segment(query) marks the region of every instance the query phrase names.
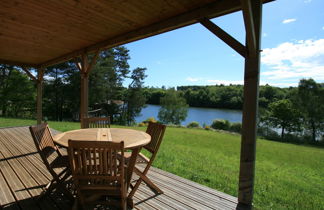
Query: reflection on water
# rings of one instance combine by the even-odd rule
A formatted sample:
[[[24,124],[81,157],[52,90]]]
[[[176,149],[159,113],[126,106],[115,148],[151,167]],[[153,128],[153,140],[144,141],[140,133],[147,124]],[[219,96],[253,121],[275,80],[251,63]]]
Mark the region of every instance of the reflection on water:
[[[241,122],[242,120],[242,111],[238,110],[217,109],[211,108],[202,108],[190,107],[188,111],[188,114],[187,119],[180,124],[185,125],[193,121],[198,121],[201,126],[205,123],[206,125],[210,125],[214,119],[225,119],[231,122]],[[143,109],[142,108],[141,116],[140,116],[136,118],[136,122],[141,122],[145,120],[150,117],[155,117],[153,118],[158,119],[158,114],[160,107],[159,105],[147,105],[147,107]]]

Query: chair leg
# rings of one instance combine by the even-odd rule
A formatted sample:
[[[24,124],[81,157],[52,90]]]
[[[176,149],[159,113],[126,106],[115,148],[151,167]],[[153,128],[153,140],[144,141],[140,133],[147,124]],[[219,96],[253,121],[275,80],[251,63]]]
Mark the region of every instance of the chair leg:
[[[152,190],[159,194],[163,194],[163,191],[152,182],[147,176],[143,175],[142,174],[141,178]]]
[[[142,181],[142,180],[143,179],[139,178],[134,187],[131,191],[128,196],[128,198],[132,199],[132,198],[140,185]]]
[[[141,178],[138,180],[141,180],[145,182],[154,192],[155,190],[155,193],[159,194],[163,194],[163,191],[152,182],[146,175],[148,170],[147,169],[142,172],[137,168],[134,168],[134,172]]]

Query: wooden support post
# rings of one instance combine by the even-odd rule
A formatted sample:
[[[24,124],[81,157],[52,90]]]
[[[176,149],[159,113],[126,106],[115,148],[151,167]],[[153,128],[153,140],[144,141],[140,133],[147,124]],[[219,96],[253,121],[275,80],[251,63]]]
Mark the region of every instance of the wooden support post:
[[[96,61],[99,54],[99,51],[97,51],[89,65],[88,56],[87,54],[82,54],[81,59],[81,65],[80,63],[76,63],[76,64],[80,71],[81,76],[80,91],[81,95],[80,100],[80,118],[81,128],[84,128],[84,118],[88,117],[88,91],[89,75],[91,70],[95,64]]]
[[[239,203],[238,208],[247,209],[251,209],[252,207],[254,184],[255,168],[256,146],[257,119],[258,109],[259,82],[260,62],[260,41],[261,31],[262,9],[262,4],[261,0],[241,0],[246,1],[245,4],[251,5],[251,12],[243,11],[243,13],[250,13],[252,18],[248,20],[244,19],[246,27],[247,33],[246,41],[248,52],[245,62],[244,89],[243,117],[242,124],[242,131],[241,150],[240,163],[239,186],[238,199]],[[254,34],[256,41],[255,47],[250,47],[251,41],[253,39],[252,34]],[[252,19],[253,24],[249,23]],[[250,52],[252,48],[254,52]],[[248,9],[243,7],[243,10]],[[248,28],[252,26],[254,28]],[[253,31],[253,33],[249,32]]]
[[[39,70],[38,68],[37,81],[37,118],[37,124],[41,124],[42,122],[42,117],[43,119],[42,112],[42,104],[43,86],[43,82],[44,70],[45,69],[41,68]]]

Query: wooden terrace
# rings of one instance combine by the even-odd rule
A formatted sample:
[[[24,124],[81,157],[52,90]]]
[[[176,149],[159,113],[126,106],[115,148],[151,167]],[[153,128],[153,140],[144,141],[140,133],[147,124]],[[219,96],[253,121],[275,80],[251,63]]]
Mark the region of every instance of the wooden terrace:
[[[1,209],[71,209],[73,204],[69,200],[54,193],[38,201],[37,199],[44,189],[46,185],[52,178],[42,161],[37,151],[29,131],[28,127],[12,127],[10,128],[0,128],[0,205]],[[196,183],[167,172],[152,167],[149,172],[149,176],[165,193],[161,195],[156,195],[144,184],[141,185],[134,198],[135,209],[236,209],[237,205],[237,198]],[[58,132],[53,130],[53,133]]]
[[[74,62],[80,73],[80,114],[81,128],[85,126],[84,119],[88,117],[88,94],[89,76],[101,51],[194,24],[199,23],[239,54],[244,58],[244,96],[242,124],[242,134],[238,191],[238,202],[240,207],[252,210],[255,170],[257,121],[260,67],[262,8],[264,4],[275,0],[192,0],[174,1],[168,0],[108,1],[89,0],[85,1],[52,1],[18,0],[12,1],[0,1],[0,28],[2,29],[0,39],[0,63],[18,66],[37,84],[37,124],[41,124],[43,117],[43,102],[42,97],[45,68],[67,61]],[[35,199],[41,191],[40,186],[48,181],[49,177],[40,163],[40,159],[25,128],[1,129],[1,183],[1,205],[7,206],[12,202],[12,207],[22,208],[26,205],[43,205],[35,203]],[[173,179],[172,188],[165,188],[165,183],[171,182],[170,174],[155,169],[150,174],[165,190],[166,194],[152,199],[142,186],[136,208],[182,208],[186,209],[191,208],[203,209],[212,208],[233,208],[236,204],[236,200],[225,195],[177,177]],[[245,29],[245,43],[241,43],[211,20],[238,11],[242,13]],[[51,204],[44,201],[44,207]],[[62,201],[62,206],[67,205]]]

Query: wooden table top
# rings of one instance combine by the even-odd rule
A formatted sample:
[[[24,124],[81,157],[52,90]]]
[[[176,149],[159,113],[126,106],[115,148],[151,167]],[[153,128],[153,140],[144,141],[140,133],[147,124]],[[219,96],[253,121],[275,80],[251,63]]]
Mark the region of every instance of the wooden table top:
[[[84,129],[74,130],[58,134],[53,136],[54,142],[62,146],[68,148],[68,139],[77,140],[87,140],[108,141],[119,142],[124,141],[125,149],[131,149],[146,145],[150,142],[151,136],[145,132],[131,129],[117,128],[90,128]]]

